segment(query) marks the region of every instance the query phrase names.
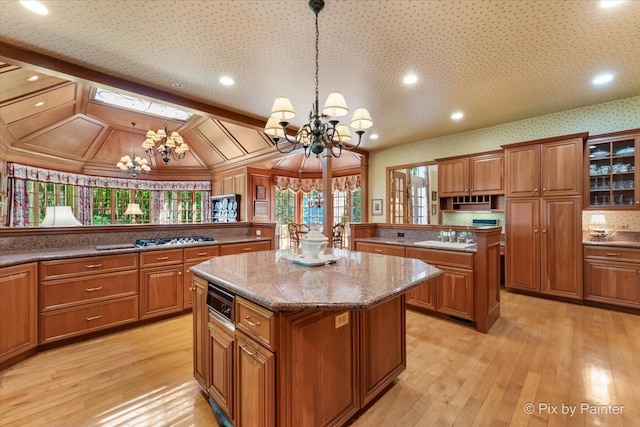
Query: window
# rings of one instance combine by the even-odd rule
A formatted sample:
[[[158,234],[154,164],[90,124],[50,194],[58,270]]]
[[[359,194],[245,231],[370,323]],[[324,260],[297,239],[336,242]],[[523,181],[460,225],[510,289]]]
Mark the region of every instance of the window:
[[[29,226],[37,226],[41,223],[45,216],[47,206],[70,206],[77,219],[77,214],[78,198],[76,188],[74,185],[46,183],[32,181],[28,181],[27,188],[29,196],[29,205],[28,209],[29,215]]]
[[[197,191],[165,191],[164,215],[162,215],[163,222],[168,223],[195,223],[202,222],[203,212],[202,193]]]
[[[303,193],[302,210],[302,221],[310,226],[323,223],[323,194],[314,189],[307,193]]]
[[[334,213],[334,224],[343,223],[343,224],[350,223],[357,223],[361,222],[361,190],[359,189],[352,192],[348,191],[334,191],[333,195]]]

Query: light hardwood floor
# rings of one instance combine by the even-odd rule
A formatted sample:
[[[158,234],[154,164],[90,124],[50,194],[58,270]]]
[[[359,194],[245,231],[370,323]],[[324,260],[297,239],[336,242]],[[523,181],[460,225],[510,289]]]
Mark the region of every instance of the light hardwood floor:
[[[502,317],[488,334],[481,334],[469,327],[411,312],[407,316],[407,369],[392,388],[362,416],[352,426],[563,426],[640,426],[640,316],[502,292]],[[191,314],[43,352],[0,373],[0,426],[216,426],[214,418],[192,375],[192,345]],[[620,405],[597,407],[598,412],[620,410],[621,414],[589,414],[594,407],[580,408],[584,405]],[[527,402],[533,403],[533,415],[524,412]],[[561,413],[566,411],[576,408],[573,416]],[[554,405],[559,414],[552,414]]]

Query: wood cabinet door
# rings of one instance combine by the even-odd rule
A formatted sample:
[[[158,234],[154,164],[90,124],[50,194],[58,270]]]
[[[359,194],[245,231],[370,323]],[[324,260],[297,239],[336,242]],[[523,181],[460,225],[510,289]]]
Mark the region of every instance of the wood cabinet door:
[[[540,289],[542,293],[571,298],[581,299],[583,294],[582,279],[582,201],[580,197],[554,199],[542,198],[541,239],[541,284]]]
[[[437,311],[443,313],[466,319],[473,320],[473,271],[442,266],[436,266],[444,271],[444,275],[439,277],[437,283]]]
[[[464,196],[469,194],[469,160],[468,156],[463,158],[455,159],[438,162],[438,185],[439,197]]]
[[[234,333],[218,320],[214,317],[210,316],[208,325],[209,333],[209,339],[210,359],[208,388],[209,394],[226,414],[231,422],[234,418]]]
[[[375,306],[368,310],[360,312],[360,337],[361,341],[360,354],[360,365],[361,369],[360,376],[361,406],[365,405],[376,397],[391,384],[406,367],[406,311],[404,297],[400,296]]]
[[[206,304],[208,285],[206,281],[198,277],[193,276],[194,301],[193,308],[193,363],[194,377],[198,382],[203,390],[208,390],[209,386],[208,381],[209,376],[208,371],[210,357],[209,352],[208,309]]]
[[[539,196],[540,182],[540,145],[528,145],[526,146],[510,148],[505,149],[505,185],[507,197],[532,197]]]
[[[593,260],[585,260],[584,265],[584,293],[584,298],[588,300],[611,304],[626,306],[636,308],[640,308],[640,264],[622,263],[614,263],[605,261]]]
[[[253,426],[264,427],[275,426],[275,355],[241,333],[236,333],[236,419],[235,426]]]
[[[37,328],[38,322],[37,279],[37,263],[29,263],[0,269],[0,363],[36,347],[38,342]]]
[[[407,292],[407,300],[406,302],[407,306],[416,307],[428,310],[436,311],[437,303],[437,279],[434,279]]]
[[[566,196],[581,195],[583,186],[583,141],[580,137],[568,140],[541,144],[540,154],[541,164],[541,191],[540,195],[545,197],[556,196]]]
[[[504,194],[504,154],[500,153],[498,154],[492,154],[470,157],[469,161],[470,173],[470,195],[480,195]]]
[[[182,264],[163,267],[158,267],[140,270],[140,319],[158,316],[173,312],[180,311],[183,309],[183,294],[184,294],[182,273],[183,269]]]
[[[539,198],[516,198],[507,200],[505,219],[505,286],[530,291],[539,291],[540,262],[539,203]]]

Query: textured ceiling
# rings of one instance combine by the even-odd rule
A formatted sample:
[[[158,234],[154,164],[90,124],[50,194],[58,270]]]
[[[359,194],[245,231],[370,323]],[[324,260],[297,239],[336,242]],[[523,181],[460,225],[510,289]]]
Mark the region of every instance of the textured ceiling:
[[[378,141],[366,137],[361,147],[367,150],[454,133],[640,94],[640,1],[627,1],[614,8],[602,9],[597,1],[350,1],[329,0],[320,15],[320,103],[332,91],[342,91],[352,111],[361,106],[368,107],[375,124],[367,133],[379,133]],[[27,12],[17,1],[0,0],[0,41],[256,118],[267,118],[275,96],[289,96],[299,115],[291,122],[300,127],[308,115],[314,92],[314,17],[305,0],[271,1],[43,1],[51,13],[44,17]],[[617,78],[607,87],[594,87],[589,83],[595,72],[612,70]],[[418,75],[418,82],[410,87],[402,85],[402,76],[411,71]],[[225,74],[236,79],[233,87],[222,86],[217,80]],[[449,117],[454,110],[464,111],[465,119],[454,123]],[[182,83],[183,89],[173,88],[172,83]]]

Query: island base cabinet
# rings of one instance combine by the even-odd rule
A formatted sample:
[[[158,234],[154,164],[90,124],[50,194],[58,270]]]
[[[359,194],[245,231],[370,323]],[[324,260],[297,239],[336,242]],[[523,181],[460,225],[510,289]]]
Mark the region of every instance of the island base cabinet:
[[[444,271],[444,275],[437,278],[437,311],[446,314],[470,320],[474,320],[473,303],[473,272],[469,270],[461,269],[438,265],[437,267]]]
[[[278,427],[318,426],[341,426],[359,410],[358,359],[358,313],[353,311],[318,311],[308,312],[304,311],[280,317],[279,330],[278,373]]]
[[[25,353],[37,346],[37,324],[38,320],[37,307],[37,263],[32,263],[23,265],[0,268],[0,363]]]
[[[208,373],[210,357],[209,354],[209,331],[208,327],[209,317],[207,304],[206,304],[208,285],[207,281],[193,275],[193,322],[193,366],[194,376],[204,391],[208,391],[209,386],[208,381],[209,376]]]
[[[234,388],[233,384],[234,360],[234,333],[212,315],[210,315],[208,327],[209,331],[209,337],[210,359],[208,389],[209,394],[226,414],[230,421],[234,421]]]
[[[630,263],[615,263],[603,261],[593,261],[589,260],[584,262],[585,292],[585,300],[630,307],[635,308],[640,308],[640,263],[635,265]]]
[[[419,308],[436,312],[437,308],[437,279],[433,279],[427,283],[421,285],[407,292],[406,305],[411,308]]]
[[[375,398],[393,382],[406,367],[406,312],[404,300],[404,296],[400,296],[376,306],[368,310],[360,312],[360,346],[361,406],[365,405]]]
[[[235,427],[275,427],[275,411],[276,399],[275,376],[275,355],[253,340],[245,336],[241,332],[236,332],[236,400],[236,408]],[[311,424],[297,424],[301,425],[313,425]]]

